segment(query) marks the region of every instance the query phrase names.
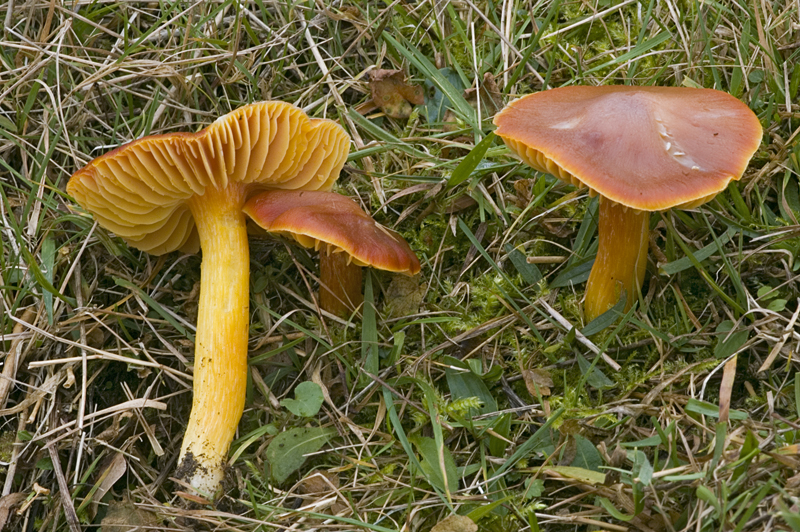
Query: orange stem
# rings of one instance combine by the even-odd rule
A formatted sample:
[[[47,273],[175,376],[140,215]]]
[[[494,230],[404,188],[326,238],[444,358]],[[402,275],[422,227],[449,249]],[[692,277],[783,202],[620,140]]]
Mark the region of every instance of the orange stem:
[[[587,284],[584,308],[587,321],[591,321],[614,306],[618,302],[624,290],[628,296],[625,310],[629,310],[640,293],[646,269],[648,245],[650,212],[631,209],[601,197],[598,223],[599,243],[598,252]]]
[[[354,264],[349,259],[348,254],[343,252],[327,254],[323,248],[320,254],[320,308],[340,317],[348,316],[363,303],[362,280],[362,267]]]

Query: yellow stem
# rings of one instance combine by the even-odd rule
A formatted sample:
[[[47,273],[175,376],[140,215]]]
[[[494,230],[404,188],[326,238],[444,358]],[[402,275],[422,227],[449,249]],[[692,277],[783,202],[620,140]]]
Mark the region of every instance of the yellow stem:
[[[362,267],[348,262],[348,254],[344,252],[327,254],[324,248],[320,251],[320,308],[340,317],[347,317],[363,302],[362,281]]]
[[[587,321],[591,321],[614,306],[624,291],[628,294],[626,307],[628,311],[638,297],[644,278],[647,259],[650,212],[630,209],[601,197],[598,223],[599,243],[598,253],[587,284],[584,308]]]
[[[219,190],[209,187],[204,195],[193,199],[190,205],[197,227],[202,249],[201,281],[194,360],[194,391],[192,409],[181,450],[178,475],[199,491],[211,496],[219,489],[224,473],[224,463],[244,408],[247,371],[247,348],[249,324],[249,251],[243,209],[244,189],[232,184],[227,189]]]

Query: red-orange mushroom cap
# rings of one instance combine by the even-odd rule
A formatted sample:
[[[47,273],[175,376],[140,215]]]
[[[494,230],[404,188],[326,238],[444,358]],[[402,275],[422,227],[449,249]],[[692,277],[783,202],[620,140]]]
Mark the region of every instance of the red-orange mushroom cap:
[[[314,191],[268,191],[256,195],[245,204],[244,211],[256,223],[267,231],[291,236],[303,246],[318,249],[323,245],[328,246],[328,253],[345,253],[350,256],[353,263],[359,266],[370,266],[387,271],[415,275],[421,270],[419,260],[404,239],[397,233],[380,225],[351,199],[335,193]]]
[[[707,201],[726,187],[729,181],[740,177],[761,141],[762,129],[757,117],[746,105],[729,94],[716,90],[679,87],[585,86],[570,86],[527,95],[511,103],[495,117],[496,133],[528,164],[541,171],[547,172],[625,206],[640,210],[657,211],[677,206],[692,207]]]

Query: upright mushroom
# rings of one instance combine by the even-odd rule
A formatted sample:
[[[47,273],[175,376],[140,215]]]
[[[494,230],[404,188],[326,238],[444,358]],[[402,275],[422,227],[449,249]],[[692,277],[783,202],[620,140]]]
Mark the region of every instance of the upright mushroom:
[[[105,227],[140,249],[157,255],[180,249],[191,253],[201,246],[203,253],[194,364],[194,392],[192,409],[181,450],[178,475],[200,492],[212,496],[221,484],[224,462],[244,407],[247,370],[247,349],[249,322],[249,252],[243,207],[250,194],[261,189],[330,190],[349,152],[349,136],[333,121],[309,118],[299,109],[284,102],[263,102],[242,107],[224,116],[196,134],[181,133],[150,136],[132,142],[99,157],[74,174],[67,185],[68,192]]]
[[[268,231],[292,237],[305,247],[321,249],[320,307],[339,315],[349,313],[360,304],[363,299],[361,288],[362,266],[371,266],[379,269],[414,275],[420,271],[419,260],[405,241],[397,233],[378,224],[352,200],[344,196],[330,192],[312,191],[298,193],[277,190],[263,192],[251,198],[244,207],[244,212],[260,226]]]
[[[585,312],[587,320],[592,320],[613,306],[626,291],[628,309],[635,300],[643,282],[647,257],[650,212],[676,207],[691,208],[710,200],[732,180],[739,179],[761,141],[762,129],[757,117],[744,103],[726,93],[710,89],[615,86],[571,86],[531,94],[514,101],[495,117],[496,132],[524,162],[540,171],[550,173],[577,186],[588,187],[590,195],[600,195],[599,248],[586,289]]]

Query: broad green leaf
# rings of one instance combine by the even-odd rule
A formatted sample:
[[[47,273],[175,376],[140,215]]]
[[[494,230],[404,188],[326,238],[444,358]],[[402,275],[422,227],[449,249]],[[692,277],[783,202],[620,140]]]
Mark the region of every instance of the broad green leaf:
[[[598,472],[603,464],[602,457],[593,443],[580,435],[576,435],[575,438],[577,445],[577,450],[575,458],[571,462],[570,466]]]
[[[55,259],[55,242],[51,234],[49,232],[42,242],[41,257],[42,255],[42,272],[45,278],[52,284],[54,279]],[[52,325],[53,321],[53,294],[47,291],[43,291],[42,296],[45,307],[48,323]]]
[[[618,510],[613,504],[610,500],[604,497],[598,497],[598,500],[605,510],[615,518],[624,522],[631,521],[636,515],[628,515]]]
[[[318,427],[298,427],[281,433],[272,440],[266,449],[266,458],[269,463],[273,480],[279,484],[283,482],[293,473],[302,466],[306,459],[305,455],[316,452],[333,436],[334,430]]]
[[[495,399],[480,377],[471,372],[463,372],[448,368],[445,373],[452,399],[455,400],[477,397],[481,400],[483,406],[478,410],[472,413],[473,415],[486,414],[497,411],[497,403]]]
[[[474,170],[483,159],[489,147],[493,144],[495,137],[495,133],[489,133],[475,146],[470,151],[461,161],[450,176],[447,186],[449,188],[456,186],[469,178]]]
[[[575,284],[579,284],[588,280],[594,261],[595,257],[591,257],[585,262],[576,264],[575,266],[570,267],[557,276],[549,286],[552,288],[557,288],[566,287]]]
[[[731,333],[735,323],[729,320],[725,320],[719,324],[715,331],[718,337],[718,342],[714,350],[714,354],[717,359],[726,359],[740,349],[749,338],[749,330],[742,330]]]
[[[595,485],[604,483],[606,475],[603,473],[586,469],[580,467],[566,466],[545,466],[544,469],[555,472],[564,477],[574,479],[580,481],[581,483]]]
[[[377,375],[379,372],[379,357],[377,324],[372,283],[372,277],[368,272],[365,276],[364,303],[362,307],[362,318],[361,355],[364,365],[364,372],[361,379],[364,386],[371,379],[368,375]]]
[[[540,478],[528,477],[525,482],[525,490],[523,494],[524,499],[528,500],[539,497],[543,494],[545,489],[544,480]]]
[[[598,333],[614,324],[625,312],[625,308],[627,301],[627,295],[625,290],[623,290],[620,299],[614,306],[597,317],[587,324],[580,332],[585,336],[591,336]]]
[[[685,257],[663,265],[659,269],[659,273],[666,275],[672,275],[693,267],[693,263],[690,257]],[[704,260],[720,250],[716,242],[708,245],[699,250],[692,252],[693,257],[698,261]],[[718,238],[719,243],[724,244],[728,242],[737,233],[738,229],[732,226]]]
[[[520,274],[525,282],[530,285],[538,283],[543,277],[538,267],[534,264],[530,264],[528,263],[525,255],[519,250],[511,246],[511,244],[506,244],[505,249],[512,263]]]
[[[454,460],[448,448],[444,447],[438,448],[434,439],[420,436],[408,438],[415,446],[421,457],[420,462],[422,472],[429,483],[442,491],[454,492],[458,490],[458,481],[457,468]],[[444,466],[444,475],[442,468],[442,461]],[[447,487],[445,487],[445,477],[447,481]]]
[[[638,478],[639,482],[646,486],[651,483],[653,472],[653,468],[644,452],[636,450],[632,452],[633,456],[633,464],[632,473],[634,478]]]
[[[428,121],[432,123],[442,122],[447,109],[452,108],[453,104],[446,94],[441,90],[430,80],[426,80],[425,85],[427,93],[425,107]],[[464,86],[458,73],[449,67],[444,67],[438,71],[455,89],[463,91]]]
[[[324,400],[323,394],[319,385],[313,382],[307,381],[299,384],[295,390],[295,399],[284,399],[279,403],[295,415],[302,417],[311,417],[317,414]]]
[[[691,397],[687,402],[686,411],[715,418],[719,418],[719,406],[704,401],[700,401]],[[742,420],[748,417],[745,412],[731,409],[729,413],[729,420]]]
[[[503,504],[504,504],[515,497],[512,495],[510,495],[486,505],[480,506],[474,510],[473,510],[467,515],[472,521],[477,522],[482,518],[492,513],[494,509]]]
[[[596,367],[592,367],[592,364],[587,361],[582,355],[578,354],[577,357],[578,364],[581,371],[586,377],[586,382],[593,387],[597,389],[609,388],[614,386],[616,384],[606,376],[601,370]]]

